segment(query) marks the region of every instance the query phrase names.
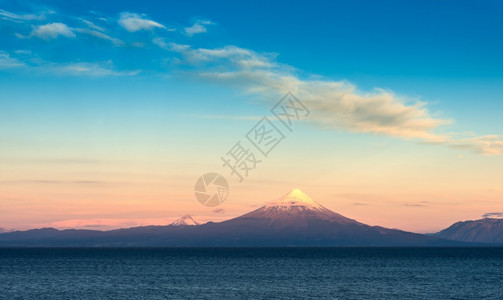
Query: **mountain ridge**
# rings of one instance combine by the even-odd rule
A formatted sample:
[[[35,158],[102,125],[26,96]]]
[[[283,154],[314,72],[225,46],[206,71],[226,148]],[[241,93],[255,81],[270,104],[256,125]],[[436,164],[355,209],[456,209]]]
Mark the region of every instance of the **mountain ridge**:
[[[461,221],[453,224],[447,228],[440,231],[432,235],[434,236],[450,240],[468,242],[486,243],[493,244],[499,244],[503,245],[503,219],[493,218],[482,218],[484,219]]]
[[[257,209],[243,215],[217,223],[213,222],[192,226],[184,224],[190,219],[195,222],[191,217],[187,215],[167,226],[146,226],[106,231],[69,229],[59,230],[48,228],[0,234],[0,246],[62,246],[66,247],[85,246],[95,247],[99,246],[122,247],[269,247],[298,246],[305,247],[392,246],[465,246],[469,243],[446,240],[435,236],[430,236],[377,226],[370,226],[344,216],[324,207],[299,190],[295,189],[278,199],[267,203]]]

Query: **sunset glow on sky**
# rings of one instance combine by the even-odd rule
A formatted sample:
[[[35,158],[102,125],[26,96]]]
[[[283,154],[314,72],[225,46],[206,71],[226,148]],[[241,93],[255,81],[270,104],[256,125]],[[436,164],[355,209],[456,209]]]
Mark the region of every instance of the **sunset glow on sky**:
[[[371,1],[320,2],[313,8],[294,1],[286,5],[260,1],[168,1],[123,1],[120,5],[98,1],[0,1],[0,228],[23,229],[46,227],[101,229],[167,224],[188,213],[198,221],[220,221],[244,214],[297,188],[328,209],[364,223],[417,232],[435,232],[459,220],[480,219],[484,213],[503,212],[503,35],[503,4],[499,1],[464,2],[454,1],[423,1],[420,8],[407,1],[391,1],[386,5]],[[309,116],[294,123],[292,132],[278,125],[286,137],[267,157],[256,154],[262,161],[240,182],[220,160],[264,116],[274,119],[270,109],[289,91],[310,110]],[[229,198],[217,208],[201,205],[194,196],[194,185],[199,176],[214,171],[226,177],[230,186]]]

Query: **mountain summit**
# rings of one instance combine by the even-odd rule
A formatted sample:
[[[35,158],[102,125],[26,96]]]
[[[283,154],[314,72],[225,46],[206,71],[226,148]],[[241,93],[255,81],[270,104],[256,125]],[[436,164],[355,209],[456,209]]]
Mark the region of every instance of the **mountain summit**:
[[[272,201],[265,204],[265,207],[275,207],[289,209],[293,207],[301,207],[309,209],[320,209],[323,207],[309,197],[309,196],[298,189],[294,189],[282,197],[275,201]]]
[[[356,221],[345,217],[326,208],[310,198],[309,196],[298,189],[294,189],[282,197],[274,201],[268,202],[261,207],[249,213],[235,219],[245,222],[260,223],[266,223],[272,227],[293,227],[291,228],[307,227],[310,223],[322,220],[342,224],[361,224]]]
[[[169,225],[174,226],[189,226],[200,225],[200,223],[199,223],[192,218],[192,216],[187,214],[181,217]]]

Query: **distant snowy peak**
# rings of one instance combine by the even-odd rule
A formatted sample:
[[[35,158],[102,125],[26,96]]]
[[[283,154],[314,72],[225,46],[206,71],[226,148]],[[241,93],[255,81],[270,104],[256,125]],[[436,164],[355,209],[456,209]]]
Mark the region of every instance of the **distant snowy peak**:
[[[298,189],[294,189],[282,197],[274,201],[266,203],[265,205],[253,211],[234,219],[235,220],[245,222],[251,222],[256,225],[261,224],[265,226],[272,226],[272,228],[307,228],[311,226],[318,226],[320,221],[327,221],[331,223],[335,222],[339,224],[359,224],[356,220],[350,219],[328,209],[316,202],[307,195]]]
[[[169,225],[176,226],[189,226],[200,225],[200,223],[196,221],[189,215],[185,215],[180,218]]]
[[[294,207],[298,207],[307,209],[311,209],[320,210],[325,208],[309,197],[309,196],[298,189],[294,189],[282,197],[274,201],[266,203],[264,206],[266,208],[272,208],[289,209]]]

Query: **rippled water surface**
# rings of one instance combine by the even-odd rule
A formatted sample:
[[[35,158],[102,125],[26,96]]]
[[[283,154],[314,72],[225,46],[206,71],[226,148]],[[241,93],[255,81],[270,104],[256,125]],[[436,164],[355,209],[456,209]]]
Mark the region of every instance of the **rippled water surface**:
[[[125,299],[183,299],[282,298],[286,299],[295,298],[391,299],[416,298],[429,299],[433,298],[452,299],[476,298],[503,299],[503,248],[282,248],[234,249],[197,248],[183,249],[176,248],[134,249],[101,248],[83,249],[51,249],[27,248],[21,249],[0,249],[0,298],[11,299],[21,298],[32,299],[58,298],[63,299],[79,298],[98,299],[102,298]]]

